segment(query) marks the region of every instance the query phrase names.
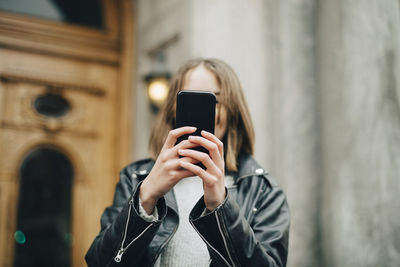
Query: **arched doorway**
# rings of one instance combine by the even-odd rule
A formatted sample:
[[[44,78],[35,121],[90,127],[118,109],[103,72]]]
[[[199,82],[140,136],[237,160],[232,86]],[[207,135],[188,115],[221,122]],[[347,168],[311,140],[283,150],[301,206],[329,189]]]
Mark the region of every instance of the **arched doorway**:
[[[17,214],[17,230],[14,235],[15,241],[14,267],[27,266],[55,266],[66,267],[71,265],[71,212],[72,190],[74,170],[70,160],[65,154],[58,150],[50,147],[38,147],[28,153],[24,159],[20,167],[20,184]]]

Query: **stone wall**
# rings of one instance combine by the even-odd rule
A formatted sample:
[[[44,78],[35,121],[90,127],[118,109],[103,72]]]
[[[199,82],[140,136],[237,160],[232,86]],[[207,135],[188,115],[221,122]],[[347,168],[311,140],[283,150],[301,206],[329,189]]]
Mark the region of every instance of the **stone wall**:
[[[320,6],[319,48],[318,55],[319,59],[320,99],[321,110],[323,175],[322,222],[324,266],[400,266],[400,202],[398,196],[400,189],[400,80],[400,30],[399,1],[361,1],[345,0],[343,1],[321,1]]]
[[[316,16],[316,0],[278,1],[267,1],[265,27],[269,34],[269,40],[265,48],[272,57],[268,62],[268,87],[264,88],[268,91],[269,103],[265,112],[270,119],[268,127],[272,129],[272,134],[269,141],[273,144],[268,152],[271,160],[271,170],[283,187],[287,195],[291,212],[291,222],[288,266],[319,266],[320,258],[320,216],[321,204],[320,199],[321,177],[320,178],[321,164],[319,140],[320,136],[319,123],[316,59],[316,50],[317,40],[315,32]]]

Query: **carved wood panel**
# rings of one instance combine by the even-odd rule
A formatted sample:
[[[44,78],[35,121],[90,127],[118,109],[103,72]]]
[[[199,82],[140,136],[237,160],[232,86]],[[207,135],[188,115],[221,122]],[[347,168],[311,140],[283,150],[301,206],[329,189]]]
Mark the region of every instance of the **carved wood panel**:
[[[128,125],[131,114],[130,104],[132,48],[132,8],[130,0],[113,2],[106,0],[108,29],[102,32],[58,23],[47,22],[12,14],[0,13],[0,182],[0,267],[12,266],[15,240],[17,206],[20,183],[19,171],[25,156],[36,147],[49,146],[61,151],[71,160],[74,170],[72,200],[72,266],[85,266],[84,256],[94,238],[100,229],[99,220],[104,208],[112,202],[112,198],[120,167],[126,164],[130,157],[129,142],[131,136]],[[59,117],[51,117],[41,114],[35,107],[35,102],[39,97],[48,94],[60,96],[68,102],[69,108],[65,114]]]

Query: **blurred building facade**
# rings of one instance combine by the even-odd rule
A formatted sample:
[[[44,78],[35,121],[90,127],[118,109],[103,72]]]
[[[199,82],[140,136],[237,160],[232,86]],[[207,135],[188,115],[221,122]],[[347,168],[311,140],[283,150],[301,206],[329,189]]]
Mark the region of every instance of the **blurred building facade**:
[[[234,67],[241,79],[256,129],[256,157],[276,178],[284,188],[290,204],[292,219],[288,266],[341,266],[398,266],[400,259],[400,202],[397,197],[400,187],[400,82],[400,5],[398,1],[387,0],[379,1],[287,0],[215,1],[180,0],[138,0],[137,5],[137,63],[134,158],[139,159],[147,155],[147,142],[154,116],[150,111],[146,98],[142,77],[151,70],[154,51],[163,50],[170,70],[174,72],[182,62],[193,57],[219,57]]]

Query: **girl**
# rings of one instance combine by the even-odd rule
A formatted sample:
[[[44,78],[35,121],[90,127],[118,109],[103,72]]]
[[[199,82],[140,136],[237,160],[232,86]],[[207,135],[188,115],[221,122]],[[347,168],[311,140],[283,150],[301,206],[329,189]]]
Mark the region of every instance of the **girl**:
[[[285,195],[264,169],[260,167],[252,157],[254,147],[254,131],[250,116],[240,83],[234,71],[225,63],[217,59],[195,59],[189,61],[179,69],[172,81],[167,101],[160,112],[150,139],[150,149],[155,158],[135,162],[123,169],[120,175],[120,181],[117,185],[113,204],[105,210],[101,218],[101,231],[94,241],[86,256],[86,260],[89,266],[263,266],[285,266],[288,252],[289,212]],[[196,129],[192,127],[173,128],[176,108],[176,95],[181,90],[201,90],[214,92],[217,97],[215,135],[204,131],[198,136],[192,136],[176,145],[177,140],[181,135],[194,133]],[[197,146],[201,146],[209,150],[208,154],[190,149]],[[196,162],[201,162],[206,169],[197,166]]]

